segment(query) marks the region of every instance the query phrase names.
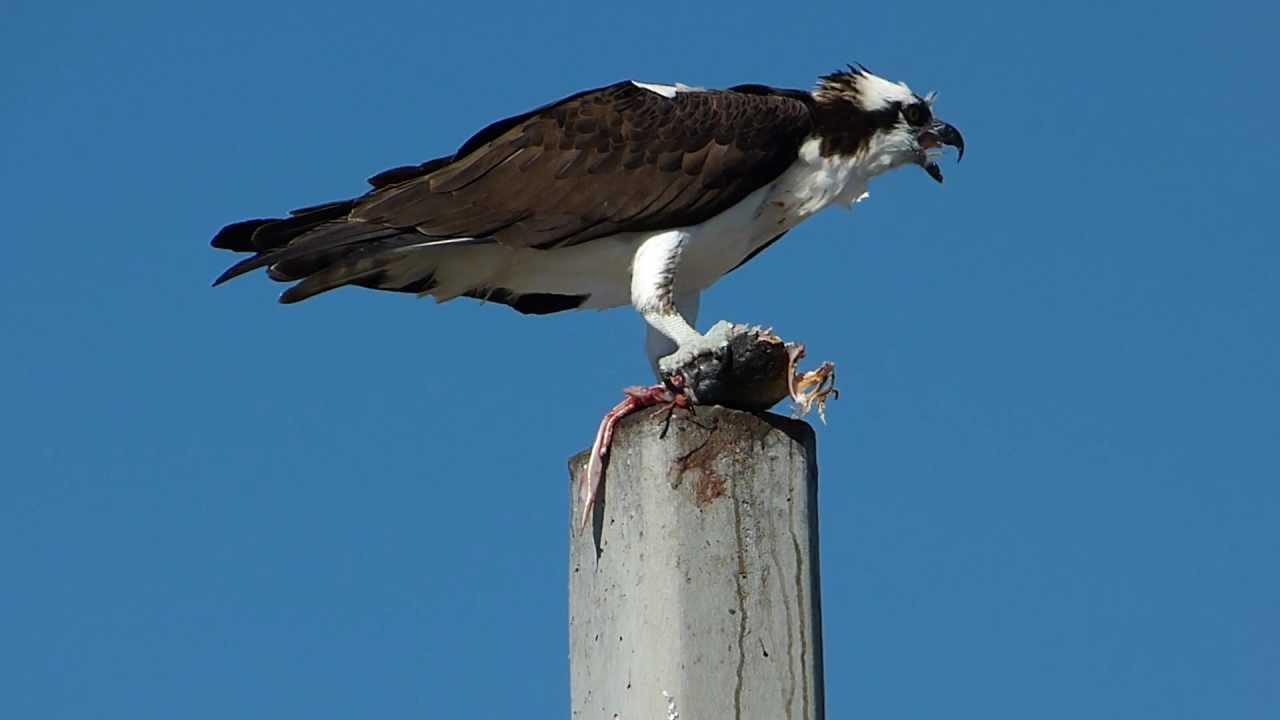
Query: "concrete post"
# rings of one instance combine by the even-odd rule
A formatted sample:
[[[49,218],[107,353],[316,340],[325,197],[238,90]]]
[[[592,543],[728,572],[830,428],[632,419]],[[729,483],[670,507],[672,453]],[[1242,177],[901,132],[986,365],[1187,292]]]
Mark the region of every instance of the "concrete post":
[[[593,518],[584,532],[577,532],[580,508],[571,507],[570,578],[571,709],[574,720],[823,720],[824,702],[819,586],[816,452],[814,432],[806,423],[767,414],[754,414],[714,407],[699,407],[695,416],[677,410],[663,438],[662,414],[646,410],[624,420],[616,432],[605,481]],[[585,452],[570,461],[572,478],[584,471]],[[572,503],[577,503],[576,485],[570,482]]]

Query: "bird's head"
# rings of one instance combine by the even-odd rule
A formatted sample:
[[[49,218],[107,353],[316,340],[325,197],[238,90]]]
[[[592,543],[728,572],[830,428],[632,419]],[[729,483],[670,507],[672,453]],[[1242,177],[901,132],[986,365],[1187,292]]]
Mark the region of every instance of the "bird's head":
[[[822,155],[854,156],[870,174],[875,175],[908,164],[920,165],[937,183],[944,180],[937,162],[944,146],[950,145],[958,150],[957,161],[964,156],[964,141],[960,132],[953,126],[936,118],[933,113],[934,93],[922,97],[915,94],[905,83],[894,83],[872,73],[862,66],[851,66],[843,70],[821,77],[813,93],[817,107],[818,129],[823,138]]]

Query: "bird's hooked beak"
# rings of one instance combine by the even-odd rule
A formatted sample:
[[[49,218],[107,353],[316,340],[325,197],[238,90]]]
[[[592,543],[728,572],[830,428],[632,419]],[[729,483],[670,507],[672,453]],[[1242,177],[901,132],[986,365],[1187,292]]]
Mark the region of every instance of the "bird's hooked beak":
[[[939,149],[947,144],[958,149],[957,162],[962,159],[965,147],[963,137],[955,127],[947,123],[935,119],[929,126],[922,130],[918,138],[920,153],[919,163],[930,176],[939,183],[943,183],[943,175],[936,161],[939,152],[930,153],[930,150]]]

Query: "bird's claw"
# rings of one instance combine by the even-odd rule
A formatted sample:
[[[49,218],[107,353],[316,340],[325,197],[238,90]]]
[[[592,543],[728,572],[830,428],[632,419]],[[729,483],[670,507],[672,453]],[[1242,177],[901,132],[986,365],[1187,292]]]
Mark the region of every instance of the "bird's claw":
[[[661,375],[665,379],[678,375],[682,370],[695,364],[702,358],[713,358],[728,352],[728,344],[741,328],[727,321],[719,321],[706,334],[691,342],[687,342],[675,352],[659,359],[658,365]]]

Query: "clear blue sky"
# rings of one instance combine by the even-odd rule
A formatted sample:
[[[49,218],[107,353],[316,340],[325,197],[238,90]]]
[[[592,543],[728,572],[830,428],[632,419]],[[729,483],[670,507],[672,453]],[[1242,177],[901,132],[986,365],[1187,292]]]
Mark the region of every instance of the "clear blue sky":
[[[367,174],[448,152],[479,125],[579,89],[627,78],[718,86],[748,81],[807,88],[816,75],[852,61],[940,96],[937,113],[964,130],[970,153],[940,187],[910,168],[873,184],[870,202],[814,219],[705,297],[703,316],[769,324],[840,366],[842,394],[820,434],[828,697],[831,718],[1280,718],[1280,258],[1274,213],[1278,172],[1275,7],[1262,3],[1070,3],[1053,11],[1018,2],[558,5],[495,3],[107,3],[6,3],[0,13],[0,181],[5,217],[0,340],[0,717],[25,719],[566,717],[566,457],[583,447],[622,386],[647,380],[640,320],[628,310],[527,319],[503,308],[343,290],[296,307],[273,303],[279,288],[258,275],[215,290],[207,285],[231,258],[206,246],[222,223],[360,193]]]

